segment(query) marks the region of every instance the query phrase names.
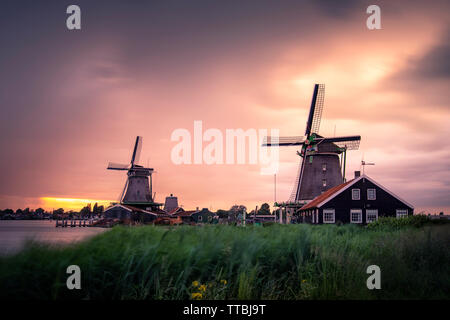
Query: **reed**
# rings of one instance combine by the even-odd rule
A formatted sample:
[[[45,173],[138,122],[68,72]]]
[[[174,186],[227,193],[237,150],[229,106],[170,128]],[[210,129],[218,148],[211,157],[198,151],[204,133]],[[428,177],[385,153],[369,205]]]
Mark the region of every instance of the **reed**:
[[[448,269],[450,262],[450,225],[432,225],[419,228],[409,227],[397,229],[381,228],[370,229],[353,225],[275,225],[265,227],[257,226],[238,227],[218,225],[166,227],[145,226],[139,227],[115,227],[111,230],[81,243],[60,247],[29,243],[23,251],[15,255],[0,258],[0,297],[10,299],[448,299],[450,295],[450,275]],[[81,266],[82,290],[67,290],[66,285],[66,267],[73,264]],[[366,269],[371,263],[381,267],[381,290],[368,290],[366,284],[367,276]]]

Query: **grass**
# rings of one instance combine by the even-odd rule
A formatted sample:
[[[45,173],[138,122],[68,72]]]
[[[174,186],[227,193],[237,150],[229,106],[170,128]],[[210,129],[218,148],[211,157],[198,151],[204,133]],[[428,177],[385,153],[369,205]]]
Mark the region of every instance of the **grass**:
[[[385,223],[369,228],[352,225],[339,226],[333,225],[281,225],[236,227],[215,225],[200,227],[183,226],[171,228],[149,226],[137,227],[116,227],[85,242],[65,247],[58,248],[32,243],[17,255],[0,258],[0,298],[17,299],[448,299],[450,295],[450,275],[448,267],[450,263],[450,225],[424,225],[419,228],[407,226],[393,228]],[[82,290],[67,290],[66,285],[66,268],[73,264],[81,266]],[[377,264],[381,269],[381,290],[367,290],[367,266]]]

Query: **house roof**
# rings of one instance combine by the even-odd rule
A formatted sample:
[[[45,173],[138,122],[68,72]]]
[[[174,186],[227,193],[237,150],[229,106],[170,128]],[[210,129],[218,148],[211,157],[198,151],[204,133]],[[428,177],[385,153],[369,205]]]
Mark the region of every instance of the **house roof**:
[[[354,181],[354,179],[353,179],[337,186],[331,188],[315,198],[311,201],[303,206],[300,210],[303,210],[318,207],[320,203],[329,198],[334,194],[338,192],[342,189],[349,185],[350,183]]]
[[[198,210],[191,210],[187,211],[183,211],[175,213],[175,215],[184,216],[190,216],[195,213],[200,211]]]
[[[347,182],[332,188],[315,198],[310,202],[300,209],[303,210],[313,208],[319,208],[326,203],[344,191],[349,188],[357,182],[364,178],[368,180],[378,187],[405,204],[412,209],[415,207],[409,203],[393,193],[383,186],[375,181],[371,178],[366,175],[361,175],[360,177],[351,180]]]
[[[147,210],[143,209],[128,205],[122,204],[116,204],[106,209],[105,212],[112,209],[116,207],[119,207],[130,212],[140,212],[149,214],[157,216],[160,216],[167,215],[165,211],[159,209],[152,211]]]
[[[178,212],[179,210],[179,212],[183,212],[185,210],[181,207],[176,207],[174,208],[169,211],[166,212],[169,214],[174,214]]]

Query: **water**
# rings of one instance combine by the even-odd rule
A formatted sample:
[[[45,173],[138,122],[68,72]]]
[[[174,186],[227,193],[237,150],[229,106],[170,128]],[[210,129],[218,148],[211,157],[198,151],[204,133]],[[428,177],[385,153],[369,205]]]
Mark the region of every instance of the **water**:
[[[3,255],[15,253],[22,249],[27,240],[34,240],[40,242],[54,244],[68,244],[80,241],[105,231],[109,229],[90,227],[66,227],[68,228],[55,227],[56,222],[47,220],[0,220],[0,254]]]

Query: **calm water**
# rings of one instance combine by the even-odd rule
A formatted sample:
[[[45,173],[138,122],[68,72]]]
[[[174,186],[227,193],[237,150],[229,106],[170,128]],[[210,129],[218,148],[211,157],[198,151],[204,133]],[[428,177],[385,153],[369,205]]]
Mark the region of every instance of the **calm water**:
[[[0,254],[2,255],[14,253],[21,250],[27,240],[33,240],[46,243],[55,244],[67,244],[83,240],[89,237],[108,230],[109,229],[90,227],[66,227],[68,228],[55,227],[55,221],[41,220],[36,221],[4,220],[0,220]]]

